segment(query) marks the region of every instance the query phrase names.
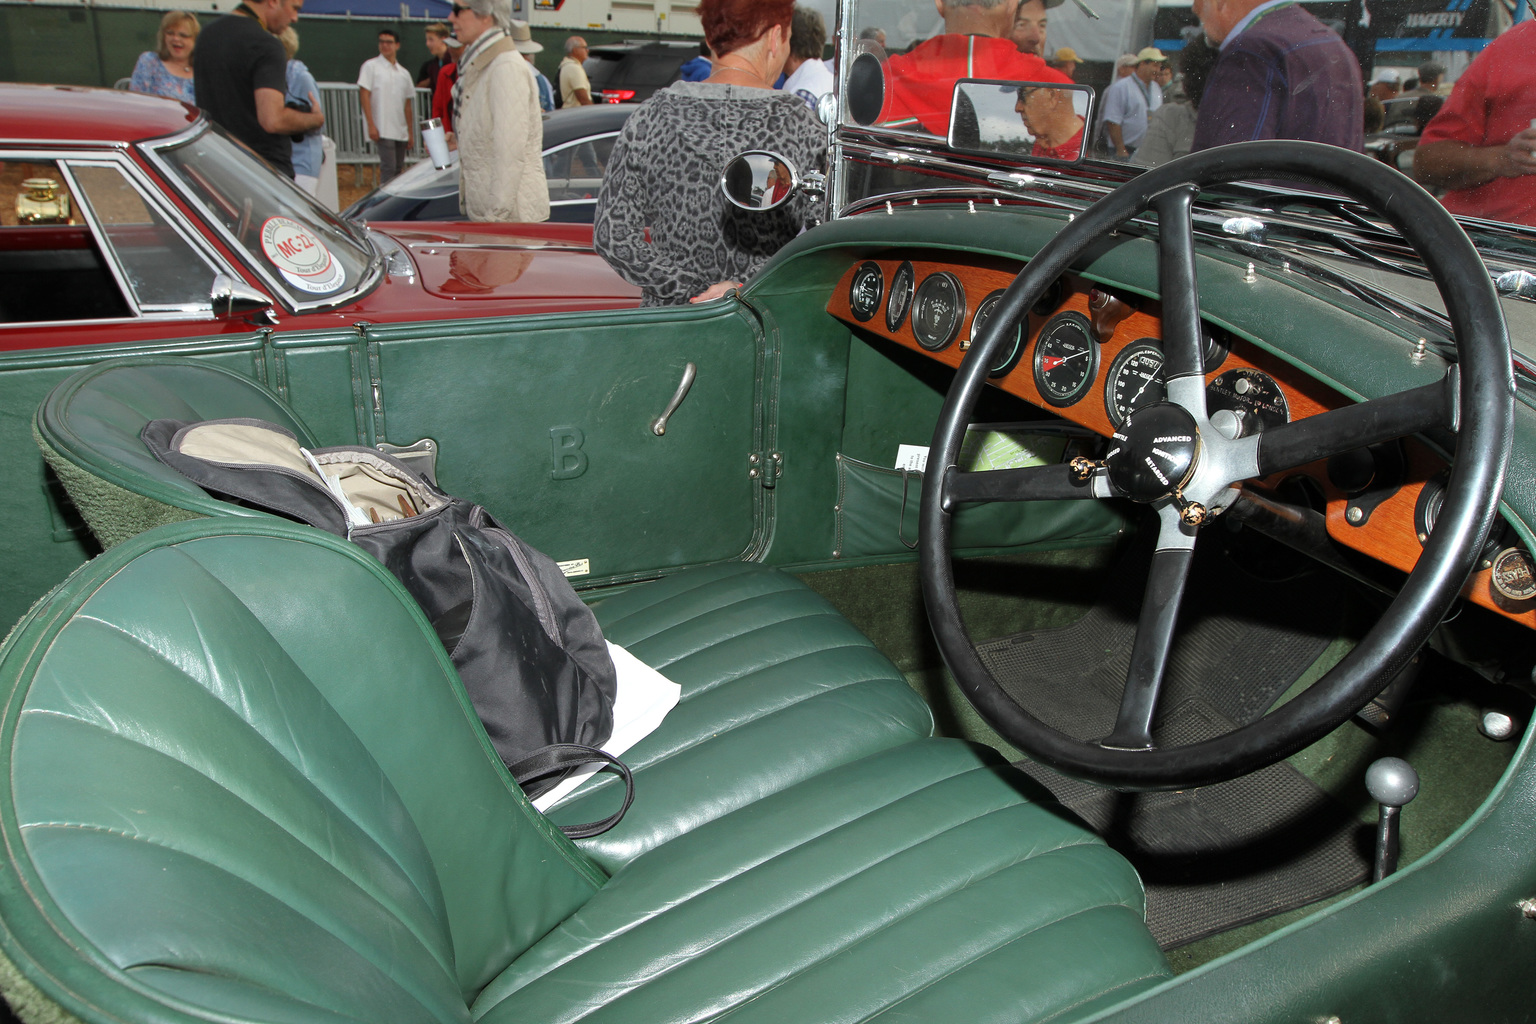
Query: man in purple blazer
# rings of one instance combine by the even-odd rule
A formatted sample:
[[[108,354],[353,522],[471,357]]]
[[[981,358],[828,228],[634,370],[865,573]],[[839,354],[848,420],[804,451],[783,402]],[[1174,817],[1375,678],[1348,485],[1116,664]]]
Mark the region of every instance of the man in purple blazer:
[[[1208,38],[1221,49],[1200,105],[1192,149],[1199,150],[1235,142],[1260,139],[1292,139],[1318,141],[1360,151],[1363,147],[1363,88],[1359,64],[1343,40],[1293,0],[1194,0],[1193,8]]]

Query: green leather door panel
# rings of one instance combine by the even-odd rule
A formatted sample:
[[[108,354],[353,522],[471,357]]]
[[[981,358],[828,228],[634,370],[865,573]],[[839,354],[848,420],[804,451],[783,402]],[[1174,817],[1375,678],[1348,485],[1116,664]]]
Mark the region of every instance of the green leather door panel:
[[[753,555],[761,547],[764,511],[750,460],[761,426],[762,331],[749,312],[734,304],[728,308],[679,308],[599,315],[565,315],[406,328],[368,327],[368,359],[379,386],[374,425],[377,439],[403,445],[429,436],[439,444],[438,477],[445,489],[483,504],[527,540],[559,561],[587,560],[586,572],[573,572],[574,584],[640,577],[680,566]],[[659,437],[651,428],[674,395],[689,363],[697,368],[697,378]]]

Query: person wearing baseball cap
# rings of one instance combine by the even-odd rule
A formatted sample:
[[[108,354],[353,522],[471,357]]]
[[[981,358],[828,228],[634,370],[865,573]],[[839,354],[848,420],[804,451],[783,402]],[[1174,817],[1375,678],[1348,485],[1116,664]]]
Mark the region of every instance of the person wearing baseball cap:
[[[1167,60],[1159,49],[1148,46],[1136,54],[1132,73],[1115,80],[1104,93],[1099,134],[1101,143],[1115,159],[1128,160],[1146,132],[1149,115],[1161,106],[1162,96],[1161,89],[1153,84],[1158,70]]]
[[[1022,53],[1044,57],[1047,27],[1047,11],[1060,5],[1064,0],[1021,0],[1015,14],[1010,38]]]
[[[1076,67],[1082,61],[1076,51],[1069,47],[1061,47],[1056,50],[1054,55],[1050,62],[1051,66],[1069,78],[1074,78]]]

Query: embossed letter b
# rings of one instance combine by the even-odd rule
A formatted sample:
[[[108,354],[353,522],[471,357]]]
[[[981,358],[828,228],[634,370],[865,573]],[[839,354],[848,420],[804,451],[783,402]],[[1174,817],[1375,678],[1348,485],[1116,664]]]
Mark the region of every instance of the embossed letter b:
[[[551,427],[549,432],[552,444],[552,478],[557,480],[572,479],[583,474],[588,469],[588,457],[581,449],[585,439],[583,430],[573,425]]]

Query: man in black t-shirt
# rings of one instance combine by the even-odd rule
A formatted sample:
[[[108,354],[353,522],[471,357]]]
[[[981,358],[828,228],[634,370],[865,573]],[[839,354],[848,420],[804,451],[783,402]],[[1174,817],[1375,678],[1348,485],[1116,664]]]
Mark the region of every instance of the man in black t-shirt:
[[[194,87],[199,105],[211,119],[289,177],[293,177],[291,137],[322,126],[325,119],[317,96],[310,94],[311,112],[285,107],[287,56],[276,35],[297,21],[304,0],[248,0],[201,32],[194,70]]]

